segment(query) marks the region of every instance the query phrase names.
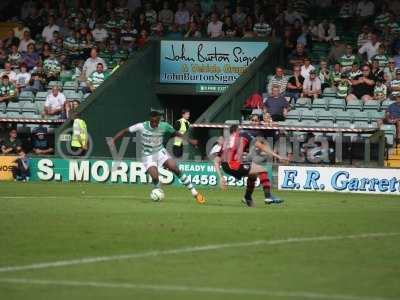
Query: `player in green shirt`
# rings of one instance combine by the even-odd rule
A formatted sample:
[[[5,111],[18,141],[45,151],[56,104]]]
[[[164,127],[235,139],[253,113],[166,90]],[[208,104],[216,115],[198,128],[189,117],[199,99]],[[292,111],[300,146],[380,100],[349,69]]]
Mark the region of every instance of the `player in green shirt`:
[[[166,122],[160,122],[160,112],[152,111],[149,121],[135,124],[120,131],[108,142],[110,146],[114,146],[116,141],[123,137],[126,133],[137,133],[138,142],[140,143],[141,149],[142,162],[147,172],[151,177],[155,188],[160,188],[158,169],[158,167],[163,167],[174,173],[180,180],[191,192],[198,204],[205,204],[205,197],[197,191],[192,184],[189,178],[179,170],[175,160],[170,157],[163,144],[163,140],[166,135],[184,138],[187,137],[174,129],[171,125]],[[196,145],[197,141],[195,140],[187,139],[191,144]]]

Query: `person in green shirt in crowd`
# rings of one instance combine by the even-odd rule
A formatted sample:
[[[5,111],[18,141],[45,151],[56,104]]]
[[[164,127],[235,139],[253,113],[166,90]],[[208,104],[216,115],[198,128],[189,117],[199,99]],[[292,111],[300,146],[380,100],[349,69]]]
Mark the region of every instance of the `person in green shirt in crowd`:
[[[94,92],[94,90],[98,88],[110,75],[108,71],[104,71],[104,67],[102,63],[98,63],[96,67],[96,71],[95,71],[92,73],[90,75],[87,81],[87,85],[90,92]]]
[[[0,102],[7,102],[11,101],[17,97],[18,93],[18,92],[15,86],[10,81],[8,75],[3,75],[1,79],[0,90]]]
[[[22,148],[22,144],[21,140],[17,138],[17,130],[15,129],[11,129],[9,133],[9,137],[8,138],[4,140],[3,144],[1,147],[1,152],[4,154],[17,154]]]

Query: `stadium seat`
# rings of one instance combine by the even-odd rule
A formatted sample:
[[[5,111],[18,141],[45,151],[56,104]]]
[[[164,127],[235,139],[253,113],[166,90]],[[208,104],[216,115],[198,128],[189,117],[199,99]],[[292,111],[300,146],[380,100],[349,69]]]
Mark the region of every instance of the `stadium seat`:
[[[299,112],[299,116],[301,121],[306,120],[314,120],[312,121],[316,120],[315,112],[312,110],[300,110]]]
[[[340,110],[345,110],[346,106],[346,103],[344,99],[336,98],[331,98],[333,99],[328,99],[328,106],[329,110],[335,109]]]
[[[350,122],[352,122],[354,115],[351,111],[340,111],[333,114],[334,120],[337,123],[341,121]]]
[[[330,127],[330,128],[334,127],[334,124],[332,120],[320,120],[322,121],[318,121],[316,124],[316,126],[323,127]]]
[[[317,121],[324,121],[322,120],[332,121],[334,120],[334,116],[332,112],[330,111],[322,110],[318,109],[320,110],[313,110]]]
[[[299,98],[296,103],[295,106],[297,108],[304,108],[311,109],[311,99],[307,98]]]
[[[23,110],[22,115],[23,118],[32,119],[38,118],[38,115],[33,111],[24,111]]]
[[[380,102],[376,100],[369,100],[365,102],[363,106],[363,110],[369,110],[378,111],[380,107]]]
[[[45,101],[47,97],[48,93],[49,92],[38,92],[35,97],[35,102],[38,101]]]
[[[385,112],[383,111],[368,111],[369,117],[370,118],[370,122],[373,122],[378,120],[379,119],[383,119],[385,114]]]
[[[20,103],[16,102],[11,102],[9,103],[8,104],[8,105],[6,109],[7,113],[8,114],[12,112],[14,112],[20,114],[21,112],[21,107]]]
[[[369,122],[370,118],[369,117],[369,113],[365,111],[360,111],[362,112],[358,112],[354,114],[354,122],[358,121],[362,121]]]
[[[60,81],[50,81],[48,84],[48,89],[50,89],[54,86],[56,86],[60,87],[61,90],[62,88],[62,82]]]
[[[386,110],[389,105],[395,102],[396,101],[393,101],[389,99],[385,100],[381,103],[381,110]]]
[[[63,86],[63,88],[64,94],[67,90],[71,90],[76,91],[78,87],[78,83],[75,81],[66,81]]]
[[[63,92],[67,100],[71,101],[72,100],[76,100],[81,101],[82,97],[82,94],[73,90],[67,90],[63,91]]]
[[[287,116],[287,120],[295,120],[299,121],[299,110],[292,110],[290,111],[289,111]]]
[[[387,144],[392,145],[394,144],[394,138],[396,134],[396,129],[395,125],[391,125],[385,124],[382,128],[385,133],[385,137],[386,137]]]
[[[346,106],[347,111],[348,110],[352,110],[361,111],[362,109],[362,101],[357,99],[358,100],[353,100],[348,102]]]
[[[60,74],[60,81],[64,82],[64,83],[72,80],[72,75],[73,77],[72,71],[62,71]]]
[[[36,107],[38,113],[41,114],[43,112],[44,108],[44,103],[45,105],[44,101],[40,101],[35,103]]]
[[[316,100],[315,98],[312,104],[312,109],[323,109],[327,110],[328,109],[328,105],[327,100],[326,98],[317,98]]]
[[[4,102],[0,102],[0,113],[5,113],[6,111],[6,104]]]
[[[20,101],[28,101],[33,102],[34,98],[34,94],[30,91],[23,91],[19,94],[18,99]]]
[[[278,122],[279,126],[297,126],[299,125],[299,121],[294,119],[287,119],[287,120],[280,122]]]
[[[35,103],[27,102],[23,102],[25,103],[21,103],[22,110],[22,114],[24,112],[32,112],[37,113],[37,105],[36,107]]]
[[[341,121],[336,121],[334,125],[335,125],[335,127],[345,128],[349,128],[351,127],[351,123],[350,121],[340,120]]]
[[[304,120],[298,125],[301,126],[310,127],[314,127],[318,126],[316,122],[313,120]]]

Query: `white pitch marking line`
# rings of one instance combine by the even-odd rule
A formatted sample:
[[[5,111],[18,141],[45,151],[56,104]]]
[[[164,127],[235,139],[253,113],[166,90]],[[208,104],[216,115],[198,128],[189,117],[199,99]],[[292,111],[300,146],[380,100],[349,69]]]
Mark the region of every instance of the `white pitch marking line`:
[[[0,273],[51,268],[94,263],[112,261],[117,261],[149,257],[156,257],[166,255],[172,255],[197,252],[223,249],[228,248],[249,247],[263,245],[275,245],[291,243],[338,240],[351,239],[357,239],[383,237],[394,236],[400,235],[400,233],[367,233],[363,234],[342,236],[328,236],[306,237],[294,237],[285,239],[273,240],[262,240],[247,242],[231,243],[210,245],[187,247],[168,250],[158,250],[139,253],[135,253],[119,255],[92,257],[88,257],[76,259],[58,261],[37,263],[28,265],[18,266],[10,266],[0,267]]]
[[[222,294],[245,295],[253,295],[279,297],[303,298],[312,299],[335,300],[397,300],[394,298],[371,297],[337,294],[326,294],[311,292],[295,292],[275,291],[256,289],[225,288],[205,287],[196,287],[173,285],[161,285],[143,284],[121,283],[93,282],[70,281],[62,280],[47,280],[35,279],[13,278],[0,278],[0,283],[21,284],[35,285],[56,286],[78,287],[101,288],[128,289],[140,289],[160,291],[179,292],[217,293]]]

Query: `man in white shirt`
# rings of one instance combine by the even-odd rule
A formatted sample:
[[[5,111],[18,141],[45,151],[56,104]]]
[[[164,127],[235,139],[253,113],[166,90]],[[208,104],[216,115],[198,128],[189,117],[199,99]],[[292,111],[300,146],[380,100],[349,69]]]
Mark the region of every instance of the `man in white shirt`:
[[[92,30],[92,35],[95,41],[97,42],[101,42],[105,41],[108,37],[108,33],[106,29],[104,28],[102,23],[96,23],[95,28],[96,29]]]
[[[44,111],[42,113],[43,116],[49,116],[60,115],[64,110],[64,105],[66,101],[64,94],[59,91],[59,87],[57,86],[53,86],[52,91],[47,97],[45,103],[44,107]]]
[[[214,38],[222,37],[223,35],[223,33],[222,28],[223,24],[218,18],[217,14],[215,13],[213,13],[211,18],[211,22],[208,24],[207,31],[207,35],[208,33],[209,37]]]
[[[42,36],[45,40],[46,42],[50,43],[53,39],[53,34],[56,30],[57,31],[59,32],[60,30],[59,26],[55,24],[55,19],[53,15],[50,15],[48,19],[49,24],[46,26],[44,28],[42,32]]]
[[[104,69],[107,69],[107,67],[104,60],[101,58],[97,56],[97,50],[96,48],[92,48],[90,53],[90,57],[85,61],[83,68],[83,74],[85,78],[85,82],[90,75],[90,74],[96,70],[98,64],[101,63],[104,67]]]
[[[321,82],[320,80],[316,75],[315,69],[309,72],[309,78],[305,78],[303,85],[303,96],[307,98],[311,98],[313,100],[320,97],[321,93]]]
[[[23,39],[21,39],[19,44],[18,51],[21,52],[27,52],[27,46],[32,43],[35,44],[35,42],[30,36],[30,31],[24,31],[23,35]]]
[[[16,84],[16,74],[12,69],[11,63],[7,62],[4,65],[4,70],[1,74],[0,72],[0,78],[1,78],[5,75],[7,75],[11,83]]]
[[[373,33],[372,32],[370,41],[369,41],[362,46],[361,47],[359,50],[359,54],[361,55],[365,54],[367,55],[367,59],[370,60],[374,55],[378,54],[378,49],[381,44],[378,39],[378,37],[376,33]]]

